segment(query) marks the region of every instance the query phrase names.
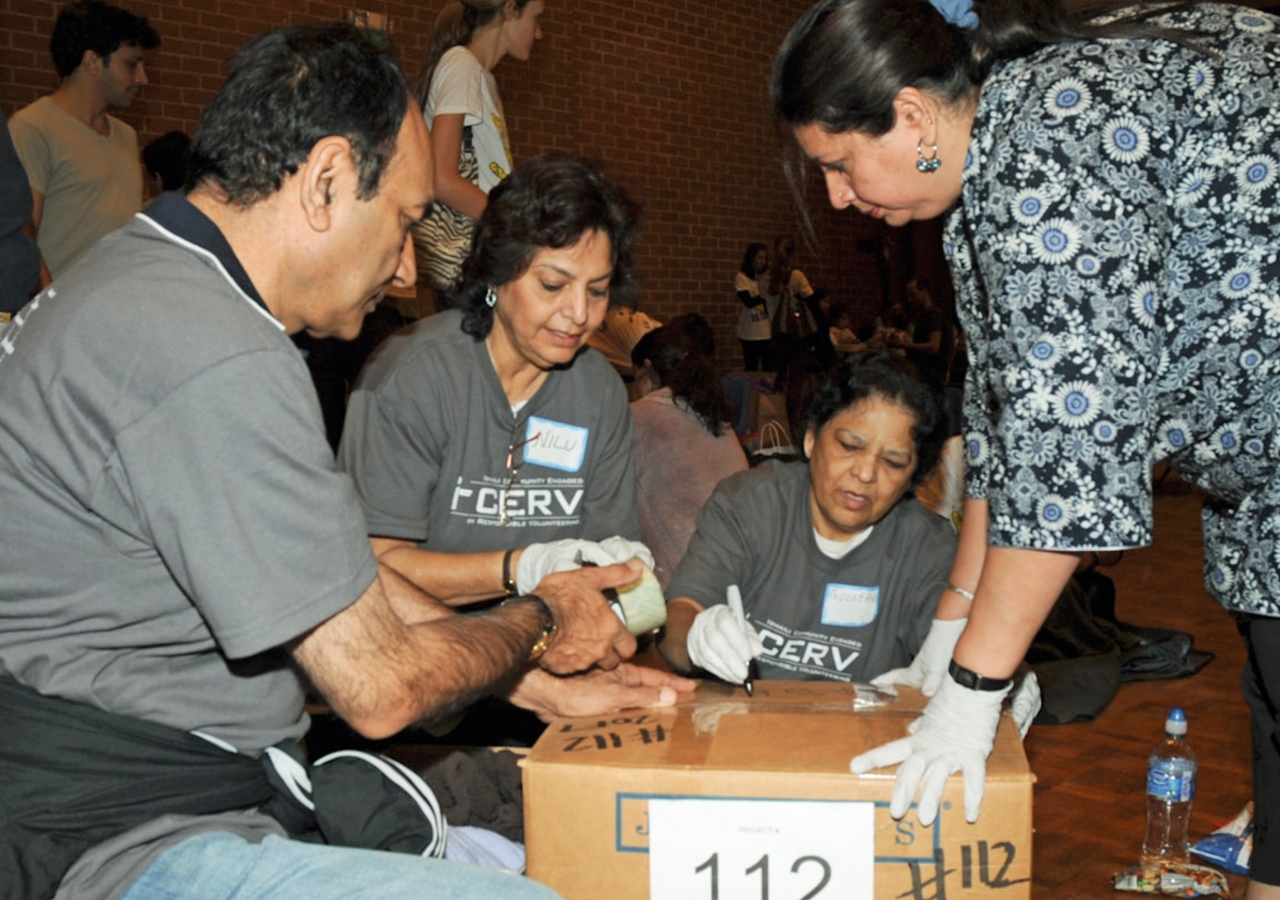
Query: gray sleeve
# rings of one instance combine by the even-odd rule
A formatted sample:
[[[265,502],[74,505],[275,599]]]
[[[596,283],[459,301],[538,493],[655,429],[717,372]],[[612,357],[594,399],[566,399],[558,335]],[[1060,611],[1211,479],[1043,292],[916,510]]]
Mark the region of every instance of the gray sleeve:
[[[413,379],[393,377],[367,389],[357,388],[350,396],[337,459],[339,468],[351,476],[371,535],[424,543],[430,536],[430,502],[438,482],[444,449],[439,443],[446,431],[420,420],[432,409],[432,403],[397,395],[397,387]],[[405,415],[418,416],[416,424],[406,420]],[[429,390],[430,380],[423,379],[423,390]]]
[[[915,553],[903,561],[904,584],[899,602],[914,613],[903,618],[899,639],[908,659],[913,659],[921,647],[931,626],[941,594],[948,581],[956,550],[956,538],[949,522],[926,512],[914,522],[918,527],[914,533],[907,532],[907,545],[915,548]]]
[[[378,569],[349,479],[336,471],[325,437],[318,404],[304,366],[281,351],[242,354],[203,372],[183,385],[147,416],[121,432],[117,442],[118,462],[107,477],[135,505],[137,518],[173,578],[194,602],[228,658],[243,658],[289,641],[355,602],[373,580]]]
[[[700,513],[687,551],[665,593],[668,598],[689,597],[705,607],[725,602],[725,590],[731,584],[745,585],[751,576],[755,552],[751,538],[752,522],[773,521],[766,513],[752,514],[734,500],[747,495],[725,490],[752,472],[733,476],[721,483]]]
[[[602,449],[595,463],[593,472],[587,484],[582,525],[582,538],[598,540],[616,535],[638,541],[642,539],[638,510],[634,450],[634,424],[624,387],[610,366],[607,396],[602,402],[596,430]]]

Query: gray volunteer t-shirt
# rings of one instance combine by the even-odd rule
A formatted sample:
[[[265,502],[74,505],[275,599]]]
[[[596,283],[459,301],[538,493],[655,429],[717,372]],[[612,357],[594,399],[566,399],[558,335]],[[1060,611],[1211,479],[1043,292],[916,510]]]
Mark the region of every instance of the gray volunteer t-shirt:
[[[762,679],[866,681],[890,669],[909,664],[924,641],[954,558],[956,539],[951,525],[909,497],[901,501],[874,527],[869,537],[839,560],[822,554],[815,541],[809,502],[809,470],[806,462],[785,464],[772,461],[724,480],[703,510],[688,551],[666,593],[668,598],[689,597],[706,607],[725,602],[728,584],[739,585],[747,618],[761,636],[765,650],[759,660]]]
[[[461,331],[462,312],[452,310],[425,319],[389,339],[368,363],[350,397],[338,461],[354,480],[372,536],[410,540],[437,552],[471,552],[503,549],[571,537],[596,540],[615,535],[640,540],[632,446],[632,421],[624,386],[600,352],[585,348],[569,366],[551,370],[534,397],[514,416],[483,343]],[[523,442],[507,466],[508,449],[513,442]]]
[[[306,366],[278,323],[237,284],[215,256],[142,215],[103,240],[14,321],[0,347],[0,670],[37,690],[186,730],[200,730],[248,752],[306,732],[302,685],[280,646],[353,603],[376,576],[376,565],[350,481],[335,470]],[[151,207],[157,219],[199,223],[220,241],[215,227],[181,197],[169,196]]]

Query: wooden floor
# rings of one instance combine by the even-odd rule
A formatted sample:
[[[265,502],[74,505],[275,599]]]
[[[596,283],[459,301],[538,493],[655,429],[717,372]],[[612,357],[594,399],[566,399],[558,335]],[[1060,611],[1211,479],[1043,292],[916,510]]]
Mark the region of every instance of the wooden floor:
[[[1183,679],[1121,684],[1117,697],[1094,723],[1032,727],[1025,744],[1032,770],[1037,777],[1034,798],[1033,900],[1069,900],[1136,896],[1113,892],[1112,874],[1136,862],[1143,834],[1146,755],[1161,734],[1167,708],[1177,704],[1187,709],[1190,740],[1201,764],[1192,815],[1192,839],[1198,839],[1235,815],[1250,797],[1249,719],[1237,684],[1245,654],[1232,620],[1203,589],[1198,498],[1176,482],[1156,495],[1154,546],[1127,553],[1120,563],[1106,571],[1117,584],[1117,617],[1130,624],[1171,628],[1192,633],[1197,648],[1213,652],[1217,658],[1195,676]],[[1230,884],[1238,897],[1246,882],[1233,876]]]

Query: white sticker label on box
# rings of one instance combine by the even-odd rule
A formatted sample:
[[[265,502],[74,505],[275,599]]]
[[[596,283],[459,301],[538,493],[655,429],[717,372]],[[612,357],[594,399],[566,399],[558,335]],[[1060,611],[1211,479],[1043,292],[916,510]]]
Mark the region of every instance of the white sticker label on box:
[[[870,802],[712,798],[652,799],[648,802],[649,830],[650,897],[666,900],[828,900],[874,896],[874,804]]]

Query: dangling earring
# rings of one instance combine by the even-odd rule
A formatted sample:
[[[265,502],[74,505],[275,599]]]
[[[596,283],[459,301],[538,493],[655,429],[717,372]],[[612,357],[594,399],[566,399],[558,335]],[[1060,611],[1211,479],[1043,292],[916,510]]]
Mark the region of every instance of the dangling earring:
[[[485,302],[488,307],[493,308],[496,304],[498,298],[495,290],[491,285],[487,289],[485,296]]]
[[[938,147],[936,143],[932,145],[932,156],[926,158],[924,155],[923,142],[920,142],[917,147],[918,158],[916,162],[916,167],[919,172],[924,173],[932,173],[937,171],[941,165],[941,161],[938,155]]]

